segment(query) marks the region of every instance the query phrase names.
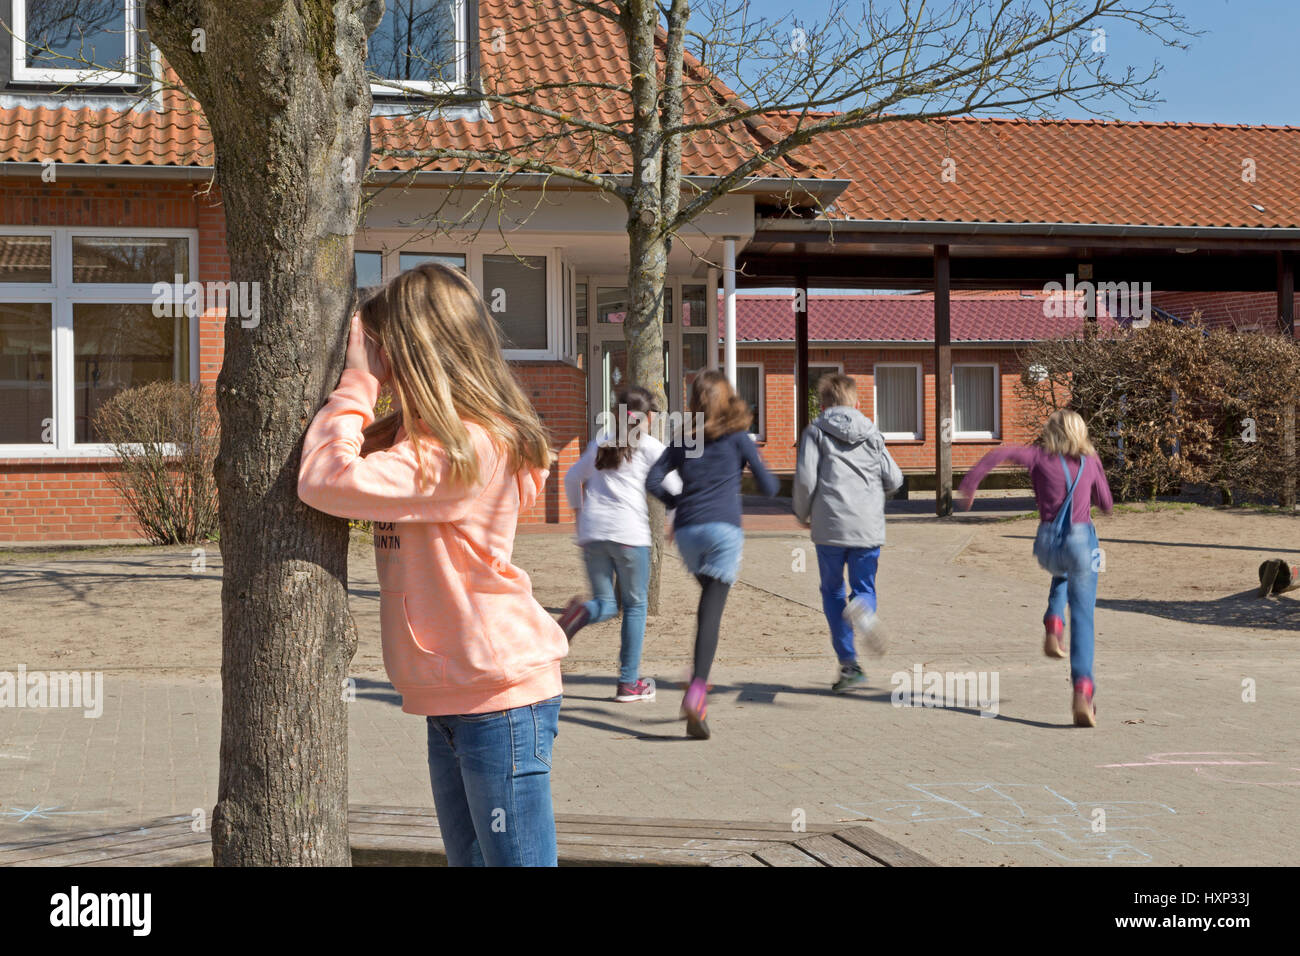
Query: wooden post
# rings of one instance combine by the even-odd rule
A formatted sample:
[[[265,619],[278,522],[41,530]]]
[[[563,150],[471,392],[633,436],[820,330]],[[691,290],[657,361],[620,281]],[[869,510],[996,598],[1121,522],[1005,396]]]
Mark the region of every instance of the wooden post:
[[[936,515],[947,516],[952,514],[952,476],[951,439],[953,426],[952,413],[950,295],[950,269],[949,246],[936,244],[934,251],[935,430],[936,464]]]
[[[809,330],[808,325],[809,304],[808,299],[808,279],[806,271],[802,271],[797,277],[794,302],[795,310],[795,368],[796,390],[796,414],[797,428],[795,438],[796,449],[809,422],[807,395],[809,386],[808,349]]]
[[[1295,262],[1287,253],[1278,252],[1277,257],[1277,277],[1278,319],[1281,330],[1294,340],[1295,334]],[[1280,502],[1286,509],[1294,509],[1296,502],[1297,465],[1296,444],[1296,407],[1290,406],[1283,410],[1283,436],[1284,486],[1281,490]]]

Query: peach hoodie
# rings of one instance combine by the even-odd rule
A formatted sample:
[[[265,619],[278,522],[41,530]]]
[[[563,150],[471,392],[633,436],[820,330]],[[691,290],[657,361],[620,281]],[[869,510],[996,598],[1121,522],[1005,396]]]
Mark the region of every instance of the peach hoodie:
[[[474,487],[443,482],[446,455],[433,439],[422,443],[427,479],[417,486],[414,448],[401,429],[391,449],[360,456],[364,427],[371,423],[380,383],[366,371],[350,369],[314,420],[305,437],[298,486],[299,498],[314,508],[341,517],[372,520],[380,590],[383,658],[390,681],[403,697],[403,711],[423,715],[483,713],[528,705],[561,694],[560,660],[568,653],[568,642],[554,618],[533,598],[529,576],[511,563],[518,513],[535,501],[548,473],[531,467],[515,474],[482,427],[466,423],[478,453],[481,477]]]

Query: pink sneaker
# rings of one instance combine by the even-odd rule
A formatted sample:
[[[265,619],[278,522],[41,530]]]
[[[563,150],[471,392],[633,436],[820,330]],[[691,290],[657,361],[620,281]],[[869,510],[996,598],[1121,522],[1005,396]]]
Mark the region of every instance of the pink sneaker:
[[[703,679],[695,678],[691,682],[684,696],[681,708],[681,716],[687,720],[686,734],[697,739],[709,739],[710,732],[705,719],[707,714],[707,685]]]
[[[616,691],[615,702],[651,701],[655,699],[655,684],[653,679],[638,678],[636,682],[632,684],[618,683]]]
[[[1062,618],[1054,615],[1047,615],[1044,620],[1045,633],[1044,646],[1044,652],[1047,657],[1061,659],[1067,656],[1063,638],[1064,622]]]
[[[1088,678],[1081,678],[1074,682],[1072,709],[1074,726],[1082,727],[1097,727],[1097,717],[1096,708],[1093,700],[1094,694],[1094,685],[1092,680]]]
[[[571,641],[574,634],[588,623],[590,619],[590,614],[581,598],[576,596],[571,598],[565,607],[558,621],[567,638]]]

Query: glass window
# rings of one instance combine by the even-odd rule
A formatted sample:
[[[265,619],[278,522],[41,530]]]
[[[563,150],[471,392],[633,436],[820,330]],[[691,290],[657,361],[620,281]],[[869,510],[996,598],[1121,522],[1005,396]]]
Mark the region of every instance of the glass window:
[[[895,436],[909,438],[919,437],[921,431],[918,382],[919,370],[916,366],[877,366],[875,370],[875,418],[877,426],[886,437]]]
[[[405,271],[427,262],[435,262],[465,271],[466,267],[466,257],[462,254],[450,254],[407,252],[401,252],[399,256],[399,271]]]
[[[513,349],[544,350],[548,348],[547,323],[547,303],[548,299],[546,261],[545,256],[484,255],[483,260],[483,295],[490,311],[497,322],[503,338],[503,347]]]
[[[576,287],[575,295],[576,326],[584,328],[587,326],[587,284],[584,282],[579,282]]]
[[[990,365],[958,365],[953,367],[954,411],[954,433],[992,437],[997,429],[995,397],[997,393],[995,367]]]
[[[629,308],[629,300],[626,289],[620,288],[600,287],[597,291],[597,322],[601,324],[622,324],[626,319]]]
[[[382,267],[382,254],[374,251],[355,251],[354,256],[357,289],[363,292],[367,292],[383,284]]]
[[[738,366],[736,368],[736,390],[740,397],[744,399],[753,412],[753,417],[748,431],[754,434],[762,434],[761,369],[756,366]]]
[[[134,238],[73,235],[72,240],[72,277],[74,283],[131,283],[152,285],[157,282],[175,282],[178,275],[182,283],[189,279],[189,240],[185,238],[159,237]]]
[[[839,366],[822,366],[810,364],[808,371],[808,392],[806,400],[810,419],[816,417],[821,412],[821,405],[818,393],[819,384],[822,376],[839,373]]]
[[[92,427],[95,413],[104,402],[122,390],[158,380],[189,381],[189,322],[183,317],[155,317],[151,304],[98,304],[76,303],[73,311],[75,413],[75,441],[92,442],[101,440]]]
[[[683,327],[692,327],[707,328],[707,285],[682,285],[682,296],[681,323]]]
[[[689,403],[690,387],[697,373],[708,365],[707,346],[707,334],[703,332],[689,332],[684,330],[682,334],[682,409],[688,408]]]
[[[23,38],[26,42],[25,65],[27,70],[67,70],[89,73],[95,69],[121,71],[129,69],[128,60],[134,45],[128,36],[125,0],[15,0],[15,15],[24,15]]]
[[[27,236],[5,235],[0,237],[0,282],[17,283],[50,283],[52,279],[52,241],[50,236]]]
[[[666,286],[664,292],[664,299],[663,322],[666,325],[672,324],[674,320],[674,298],[672,286]]]
[[[53,418],[52,339],[52,307],[50,303],[2,303],[0,307],[0,443],[37,444],[51,440],[48,424]]]
[[[457,42],[457,19],[462,3],[458,0],[388,0],[382,20],[369,39],[367,66],[378,78],[421,88],[434,83],[454,85],[460,83],[460,48]],[[378,91],[400,95],[400,90],[380,87]]]

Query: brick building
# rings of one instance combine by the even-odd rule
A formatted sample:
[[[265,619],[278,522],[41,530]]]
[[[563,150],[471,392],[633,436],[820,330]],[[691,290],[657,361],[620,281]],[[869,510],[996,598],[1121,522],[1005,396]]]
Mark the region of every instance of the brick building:
[[[126,70],[89,76],[50,55],[35,0],[1,0],[0,73],[0,543],[130,540],[137,529],[104,477],[115,461],[93,431],[93,411],[119,389],[162,378],[215,383],[225,334],[238,319],[219,307],[176,318],[155,316],[152,304],[185,282],[220,283],[230,278],[221,195],[213,186],[212,139],[194,105]],[[762,260],[767,289],[795,284],[781,257],[800,248],[794,229],[835,221],[840,233],[917,231],[921,238],[880,260],[900,263],[896,275],[874,274],[869,289],[928,289],[934,224],[982,233],[1048,223],[1057,233],[1103,229],[1140,237],[1144,230],[1189,230],[1187,263],[1222,275],[1229,264],[1252,300],[1216,291],[1206,317],[1275,327],[1279,300],[1254,262],[1199,257],[1227,234],[1267,235],[1278,250],[1278,275],[1294,275],[1289,256],[1300,250],[1300,128],[961,119],[927,124],[892,123],[839,134],[778,162],[722,199],[671,249],[664,320],[666,390],[676,410],[694,371],[726,363],[724,285]],[[627,377],[622,325],[627,309],[626,210],[595,190],[520,174],[504,199],[492,193],[489,172],[443,161],[418,165],[389,152],[428,143],[509,150],[536,138],[535,115],[483,105],[414,116],[392,89],[377,81],[372,124],[374,194],[355,242],[357,284],[371,286],[430,256],[463,268],[482,289],[505,289],[515,306],[500,318],[511,364],[553,435],[557,479],[579,454],[596,417]],[[861,311],[847,318],[814,295],[809,364],[840,367],[862,379],[864,409],[890,426],[913,415],[888,433],[899,464],[916,475],[935,468],[934,300],[906,295],[853,299]],[[431,42],[453,50],[454,84],[469,87],[489,69],[516,82],[565,85],[599,76],[628,56],[617,24],[561,1],[546,22],[520,23],[533,7],[500,0],[460,0],[451,4],[415,3],[448,18]],[[953,248],[954,277],[983,298],[953,298],[954,397],[980,398],[952,447],[957,471],[994,443],[1023,437],[1010,394],[1017,344],[1062,332],[1026,297],[991,290],[1043,286],[962,272],[961,249]],[[741,295],[734,338],[738,385],[756,400],[766,454],[780,470],[793,467],[795,351],[757,297]],[[692,184],[706,184],[764,146],[763,124],[744,123],[725,136],[686,140],[682,168]],[[139,3],[121,2],[85,31],[136,70],[163,70],[147,41]],[[610,123],[622,122],[618,100],[576,92],[571,111]],[[1023,241],[1041,275],[1058,276],[1093,253],[1082,245],[1055,259]],[[526,522],[568,521],[559,480],[552,480]],[[396,76],[392,45],[374,44],[370,64],[378,79]],[[1183,288],[1156,281],[1170,312],[1180,316],[1204,300],[1163,290]],[[854,285],[861,271],[839,265],[817,286]],[[560,138],[551,159],[591,162],[580,146]],[[601,156],[603,174],[626,175],[626,163],[615,150]],[[733,94],[703,76],[690,95]],[[1241,155],[1258,165],[1258,182],[1242,183]],[[503,23],[513,45],[507,55],[492,48]],[[396,31],[392,4],[376,37]],[[939,178],[949,157],[957,178]]]

